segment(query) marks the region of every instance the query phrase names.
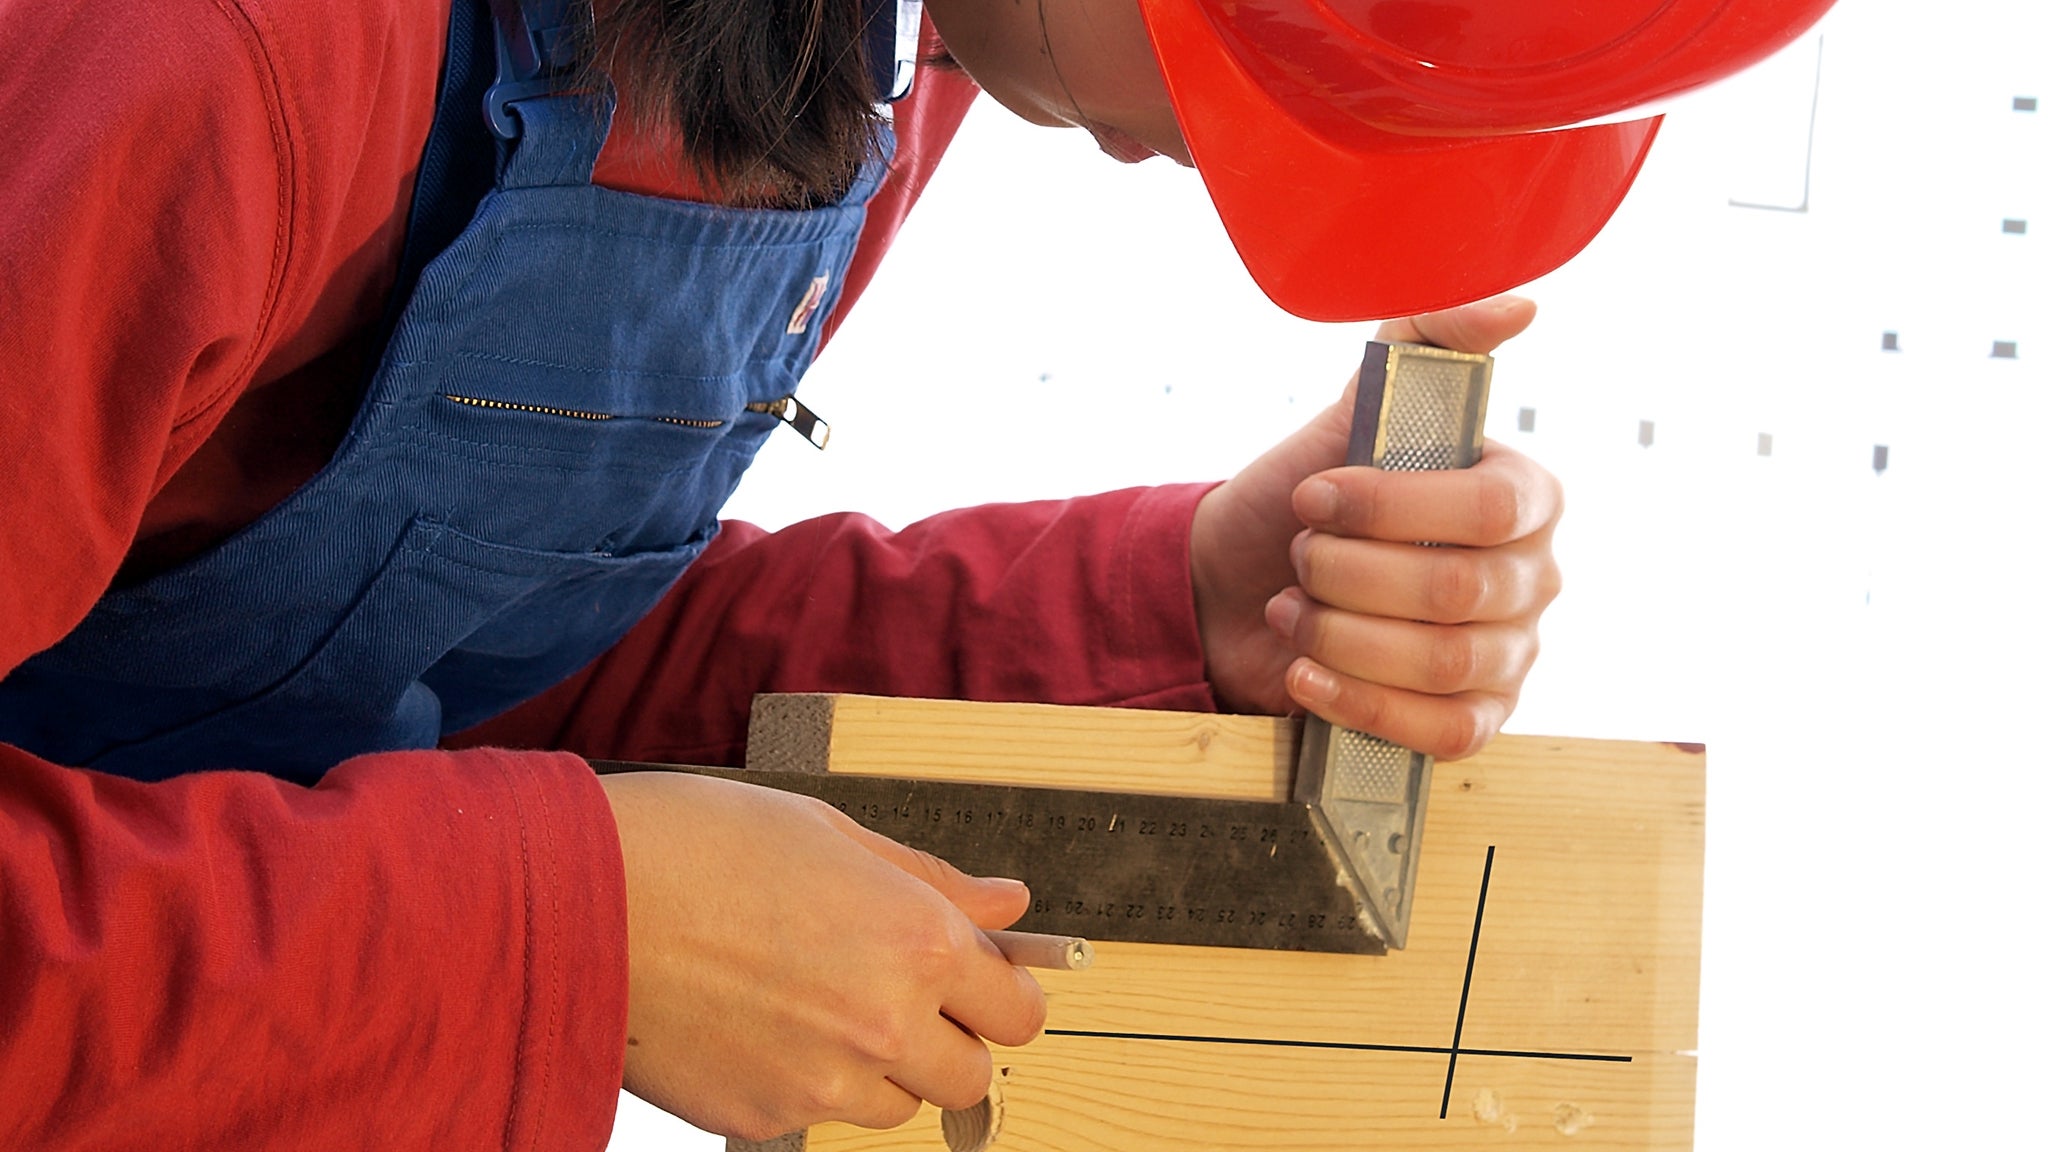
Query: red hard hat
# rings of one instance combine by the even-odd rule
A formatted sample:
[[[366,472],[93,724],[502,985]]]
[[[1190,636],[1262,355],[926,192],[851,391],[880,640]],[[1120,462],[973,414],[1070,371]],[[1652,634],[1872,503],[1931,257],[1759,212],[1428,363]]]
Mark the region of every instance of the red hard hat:
[[[1195,0],[1139,0],[1187,144],[1229,234],[1255,280],[1280,306],[1309,319],[1352,320],[1414,314],[1489,296],[1553,270],[1585,246],[1613,213],[1638,170],[1660,122],[1655,118],[1571,128],[1720,79],[1781,49],[1819,19],[1832,0]]]

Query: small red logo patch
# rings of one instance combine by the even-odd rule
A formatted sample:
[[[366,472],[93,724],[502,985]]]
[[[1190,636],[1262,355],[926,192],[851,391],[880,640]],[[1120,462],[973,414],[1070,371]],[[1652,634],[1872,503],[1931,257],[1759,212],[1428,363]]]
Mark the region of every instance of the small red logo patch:
[[[829,275],[821,275],[812,279],[805,294],[793,312],[786,329],[786,334],[801,334],[805,332],[811,319],[822,305],[829,283]]]

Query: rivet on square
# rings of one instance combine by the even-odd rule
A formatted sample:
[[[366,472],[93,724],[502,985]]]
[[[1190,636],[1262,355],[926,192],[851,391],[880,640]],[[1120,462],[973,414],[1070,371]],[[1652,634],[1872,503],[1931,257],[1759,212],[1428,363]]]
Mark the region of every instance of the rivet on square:
[[[2006,234],[2023,235],[2027,233],[2027,220],[2008,218],[2002,221],[2002,232]]]
[[[2016,341],[1993,341],[1991,356],[1995,358],[2016,359],[2017,354],[2016,347]]]
[[[1897,331],[1886,331],[1882,333],[1881,348],[1885,351],[1900,351],[1899,338]]]
[[[2037,98],[2030,96],[2014,96],[2012,105],[2013,110],[2023,112],[2033,112],[2037,110]]]
[[[1525,407],[1518,410],[1518,431],[1526,433],[1535,432],[1536,420],[1536,411],[1532,408]]]

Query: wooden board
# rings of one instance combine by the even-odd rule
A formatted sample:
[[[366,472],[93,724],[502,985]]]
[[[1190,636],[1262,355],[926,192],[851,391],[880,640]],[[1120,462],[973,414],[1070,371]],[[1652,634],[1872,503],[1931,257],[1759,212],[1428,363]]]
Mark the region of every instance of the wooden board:
[[[1646,1056],[1639,1064],[1570,1067],[1554,1062],[1464,1056],[1448,1118],[1438,1119],[1444,1069],[1442,1058],[1399,1054],[1364,1057],[1340,1069],[1324,1056],[1292,1050],[1246,1063],[1238,1051],[1048,1037],[1016,1052],[999,1052],[1001,1123],[988,1149],[1022,1152],[1143,1152],[1154,1149],[1344,1149],[1357,1152],[1547,1146],[1614,1152],[1691,1147],[1693,1060],[1669,1055]],[[929,1106],[908,1125],[885,1133],[834,1124],[812,1128],[802,1152],[876,1152],[918,1149],[949,1152],[938,1111]],[[1333,1083],[1340,1070],[1352,1079]]]
[[[998,1051],[1002,1076],[991,1097],[994,1151],[1423,1149],[1560,1144],[1589,1148],[1690,1149],[1703,842],[1704,756],[1694,746],[1503,735],[1478,757],[1435,769],[1408,949],[1382,958],[1101,942],[1091,971],[1039,974],[1049,996],[1048,1036],[1024,1048]],[[1264,718],[840,696],[785,696],[756,702],[749,766],[1256,799],[1285,799],[1297,736],[1294,724]],[[892,1148],[968,1152],[977,1145],[956,1135],[951,1145],[930,1110],[888,1134],[826,1124],[807,1133],[807,1152]]]

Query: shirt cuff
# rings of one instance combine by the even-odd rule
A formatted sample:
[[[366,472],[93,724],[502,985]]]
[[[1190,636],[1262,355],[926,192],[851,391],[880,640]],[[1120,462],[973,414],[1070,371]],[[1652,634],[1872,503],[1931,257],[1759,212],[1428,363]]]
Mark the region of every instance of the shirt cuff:
[[[1112,650],[1118,655],[1117,684],[1121,694],[1112,706],[1191,711],[1216,711],[1219,707],[1209,684],[1193,594],[1190,539],[1195,508],[1216,483],[1167,485],[1146,489],[1129,506],[1113,546],[1111,593]]]

